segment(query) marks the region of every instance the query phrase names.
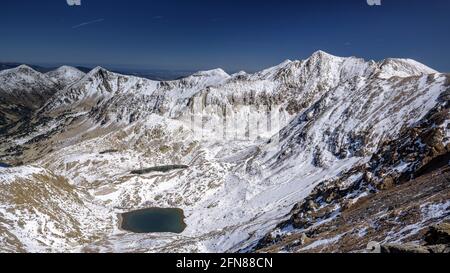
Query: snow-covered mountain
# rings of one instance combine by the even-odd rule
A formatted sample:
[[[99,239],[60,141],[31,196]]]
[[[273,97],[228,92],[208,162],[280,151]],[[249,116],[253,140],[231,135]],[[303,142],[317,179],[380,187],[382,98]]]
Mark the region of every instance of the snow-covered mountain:
[[[55,83],[47,76],[25,65],[20,66],[12,69],[6,70],[0,72],[0,80],[1,84],[0,91],[3,100],[10,100],[34,108],[39,107],[52,95],[52,91]]]
[[[67,87],[68,86],[73,83],[74,83],[84,77],[85,73],[81,71],[76,68],[69,66],[62,66],[57,69],[46,73],[47,76],[53,81],[59,84],[61,88]]]
[[[2,130],[9,125],[29,116],[35,110],[41,107],[56,91],[55,83],[45,75],[40,73],[25,65],[21,65],[21,66],[11,69],[0,71],[0,130]]]
[[[20,92],[44,92],[45,96],[22,118],[13,119],[2,114],[0,161],[17,167],[0,168],[0,181],[3,190],[0,194],[0,232],[5,240],[0,241],[0,250],[11,251],[234,251],[263,249],[281,242],[290,235],[303,233],[306,227],[299,224],[306,218],[312,226],[328,219],[341,219],[342,203],[382,191],[388,174],[393,185],[412,179],[416,172],[435,159],[449,154],[448,103],[450,80],[448,76],[409,59],[389,59],[378,62],[351,57],[343,58],[318,51],[306,60],[288,61],[254,74],[242,72],[230,75],[220,69],[199,72],[185,78],[173,81],[156,81],[114,73],[98,67],[86,74],[66,66],[44,75],[25,67],[0,73],[0,99],[10,99],[7,94],[17,94],[10,100],[18,100]],[[185,211],[187,227],[183,234],[133,234],[119,229],[117,214],[146,207],[179,207]],[[188,165],[187,169],[174,170],[168,173],[132,174],[131,170],[175,164]],[[387,149],[399,148],[409,136],[412,145],[391,161],[375,161]],[[337,183],[351,189],[350,194],[322,203],[330,193],[324,187],[335,189]],[[329,214],[313,218],[305,216],[304,202],[314,200],[317,205],[310,213],[329,207]],[[439,222],[449,217],[444,210],[429,222]],[[423,140],[428,129],[433,129],[433,144]],[[32,194],[18,198],[27,189],[31,189]],[[408,236],[398,235],[394,240],[407,240]],[[408,130],[416,130],[417,136],[411,136]],[[279,239],[266,235],[278,233]]]

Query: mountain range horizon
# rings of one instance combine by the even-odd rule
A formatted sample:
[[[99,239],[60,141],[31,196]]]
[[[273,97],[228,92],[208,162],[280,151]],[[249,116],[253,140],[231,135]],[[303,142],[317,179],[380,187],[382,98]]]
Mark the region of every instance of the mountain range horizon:
[[[110,71],[127,75],[141,76],[146,78],[164,81],[171,80],[176,80],[180,78],[189,76],[198,72],[207,71],[211,71],[219,69],[229,74],[235,74],[244,72],[247,73],[256,73],[260,71],[245,71],[243,70],[226,72],[223,68],[219,67],[210,69],[188,70],[190,71],[182,70],[158,69],[150,69],[152,68],[134,70],[130,68],[122,68],[125,70],[121,70],[113,67],[108,69],[108,65],[98,65],[87,67],[88,66],[77,65],[63,64],[56,66],[42,66],[24,63],[12,62],[0,62],[0,71],[19,67],[20,66],[26,66],[42,73],[46,73],[62,67],[72,67],[86,73],[88,73],[93,70],[99,68],[105,69]],[[390,59],[407,60],[418,62],[412,59],[400,58],[392,57],[376,61],[374,60],[370,60],[378,63],[382,63]],[[311,56],[322,53],[328,55],[338,57],[319,49],[312,53]],[[286,59],[275,66],[277,66],[287,62],[293,62],[289,59]],[[344,57],[347,58],[359,58],[355,56]],[[152,72],[159,72],[162,74],[151,74]],[[150,74],[146,76],[146,72]],[[443,74],[447,72],[439,72]],[[159,80],[157,75],[159,75]]]
[[[422,252],[449,252],[448,246],[432,242],[424,233],[445,229],[449,222],[450,188],[448,183],[450,143],[449,116],[450,76],[411,59],[388,58],[378,62],[355,57],[338,57],[319,50],[304,60],[288,60],[254,73],[240,72],[229,74],[220,68],[196,72],[174,80],[155,80],[109,71],[99,66],[84,72],[74,67],[64,66],[42,73],[26,65],[0,71],[0,239],[0,251],[13,252],[341,252],[372,252],[402,249],[411,244]],[[146,212],[151,219],[167,216],[175,229],[145,225]]]

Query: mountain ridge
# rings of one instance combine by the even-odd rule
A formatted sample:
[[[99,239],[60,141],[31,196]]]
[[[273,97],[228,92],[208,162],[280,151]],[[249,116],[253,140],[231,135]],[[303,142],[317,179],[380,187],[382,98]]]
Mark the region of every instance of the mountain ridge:
[[[279,243],[274,235],[301,234],[303,222],[312,219],[318,224],[323,220],[341,216],[342,203],[363,197],[385,182],[388,174],[396,182],[397,174],[407,176],[409,169],[445,154],[449,150],[448,113],[448,93],[450,89],[450,76],[411,61],[397,59],[379,62],[333,56],[319,50],[305,60],[288,61],[253,74],[241,73],[230,75],[220,69],[205,71],[174,81],[155,81],[108,71],[98,66],[73,83],[57,87],[41,106],[14,120],[8,121],[0,135],[0,161],[17,167],[0,169],[4,190],[0,197],[0,233],[16,239],[0,243],[0,248],[51,251],[99,251],[141,252],[254,251],[256,246],[265,247]],[[116,214],[145,207],[179,207],[185,211],[187,227],[183,234],[158,236],[128,233],[119,229]],[[35,213],[27,213],[11,199],[13,189],[26,187],[35,180],[40,184],[51,181],[39,194],[38,199],[51,203],[51,207],[35,206]],[[168,173],[134,175],[131,170],[176,164],[189,167]],[[304,219],[302,212],[316,213],[304,204],[312,199],[329,214]],[[66,228],[58,226],[67,218],[53,219],[56,211],[70,211],[75,220]],[[11,209],[27,218],[34,225],[24,226],[11,213]],[[276,230],[279,224],[295,220],[294,228]],[[378,160],[391,152],[401,154],[390,161]],[[336,187],[355,189],[344,191],[352,196],[341,196]],[[68,203],[53,193],[58,190],[58,184]],[[360,179],[372,173],[373,181],[367,184]],[[23,203],[33,208],[33,199],[24,198]],[[39,226],[53,226],[51,230],[41,231]],[[60,238],[59,234],[66,234],[68,239]],[[78,229],[82,234],[70,233]]]

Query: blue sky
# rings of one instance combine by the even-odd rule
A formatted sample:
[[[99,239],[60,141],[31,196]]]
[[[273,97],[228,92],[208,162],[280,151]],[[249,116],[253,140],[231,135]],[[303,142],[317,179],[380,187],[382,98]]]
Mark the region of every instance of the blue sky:
[[[194,70],[221,67],[228,71],[254,71],[277,64],[286,59],[302,59],[319,49],[340,56],[355,56],[378,60],[388,57],[407,57],[415,59],[443,72],[450,72],[450,0],[408,0],[381,0],[382,6],[369,6],[365,0],[334,1],[330,0],[293,1],[221,0],[81,0],[81,6],[69,6],[65,0],[7,0],[1,2],[0,15],[0,61],[9,61],[39,64],[72,64],[147,69]]]

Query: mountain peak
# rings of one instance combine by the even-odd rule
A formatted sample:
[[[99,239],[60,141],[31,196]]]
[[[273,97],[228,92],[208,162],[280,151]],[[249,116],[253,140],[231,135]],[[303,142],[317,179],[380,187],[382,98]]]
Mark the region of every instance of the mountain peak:
[[[271,67],[268,68],[256,73],[255,75],[259,78],[272,78],[282,69],[283,69],[293,62],[292,61],[288,59],[275,66]]]
[[[288,59],[285,60],[281,63],[277,66],[279,67],[285,66],[293,62],[292,60]]]
[[[71,66],[65,65],[63,65],[61,66],[55,70],[58,71],[77,71],[82,73],[84,72],[81,72],[78,68]]]
[[[27,65],[21,65],[14,68],[6,70],[0,72],[0,81],[1,83],[0,90],[6,92],[11,95],[16,96],[16,101],[29,100],[23,103],[32,108],[42,102],[41,99],[47,96],[53,92],[52,88],[54,87],[55,82],[51,80],[48,76],[37,71]],[[24,94],[32,96],[25,99]],[[39,103],[32,104],[37,101]]]
[[[58,83],[63,86],[67,86],[81,79],[81,78],[86,74],[74,67],[64,65],[60,67],[55,70],[46,73],[47,76],[51,78],[54,82]]]
[[[324,51],[320,50],[319,50],[315,52],[306,60],[313,60],[334,59],[339,60],[337,59],[342,59],[342,58],[328,53]]]
[[[237,72],[232,75],[233,76],[244,76],[249,74],[246,72],[247,71],[241,70]]]
[[[311,55],[323,55],[328,54],[328,53],[322,50],[318,50],[312,53],[314,54]]]
[[[23,64],[14,68],[8,69],[0,72],[0,74],[17,73],[24,73],[28,74],[31,73],[36,74],[40,74],[40,73],[29,66],[24,64]]]
[[[97,66],[90,71],[84,75],[84,78],[90,78],[95,77],[99,75],[104,75],[108,73],[109,71],[106,69],[100,66]]]
[[[109,71],[104,68],[100,66],[97,66],[91,70],[88,74],[95,74],[99,72],[100,71]]]
[[[216,68],[216,69],[207,70],[203,71],[199,71],[192,75],[195,76],[207,76],[205,77],[214,76],[218,76],[229,77],[229,74],[224,71],[224,70],[220,68]]]
[[[378,63],[379,68],[381,71],[379,77],[384,78],[388,78],[396,76],[400,77],[404,77],[425,75],[439,73],[439,72],[421,63],[411,59],[393,58],[388,58],[383,60]]]
[[[318,50],[314,52],[311,56],[312,57],[337,57],[322,50]]]
[[[29,66],[25,64],[23,64],[19,66],[16,68],[20,70],[21,69],[31,70],[35,70],[33,69]]]

